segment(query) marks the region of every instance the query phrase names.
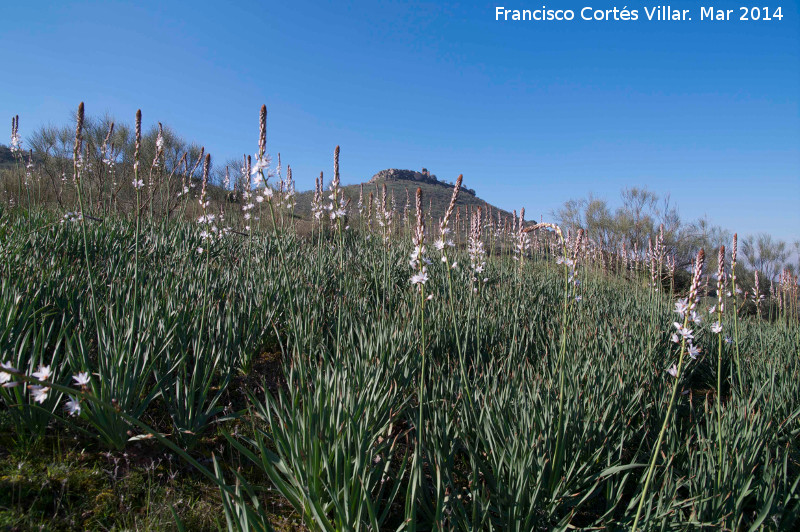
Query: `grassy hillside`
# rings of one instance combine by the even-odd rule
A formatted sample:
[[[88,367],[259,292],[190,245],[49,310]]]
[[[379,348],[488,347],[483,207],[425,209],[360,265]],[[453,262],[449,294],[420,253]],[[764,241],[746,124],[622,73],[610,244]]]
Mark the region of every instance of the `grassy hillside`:
[[[797,292],[782,288],[783,307],[764,300],[759,315],[743,313],[731,296],[688,295],[668,283],[656,290],[639,262],[614,273],[580,246],[558,263],[538,230],[520,261],[511,238],[490,257],[479,244],[447,251],[447,262],[429,245],[415,268],[409,265],[411,234],[401,233],[386,241],[367,230],[323,231],[313,239],[299,237],[292,229],[215,236],[211,223],[114,216],[81,222],[46,211],[1,208],[0,233],[5,273],[0,282],[0,465],[0,529],[96,530],[113,529],[161,530],[174,528],[171,506],[187,530],[219,530],[225,517],[250,519],[240,530],[343,530],[398,530],[411,521],[421,530],[630,530],[640,499],[644,507],[643,530],[796,529],[800,507],[800,372]],[[671,339],[677,318],[690,330],[682,346]],[[425,284],[409,282],[427,264]],[[39,378],[37,387],[7,383]],[[692,284],[699,287],[703,266],[698,266]],[[643,480],[653,459],[653,482]]]

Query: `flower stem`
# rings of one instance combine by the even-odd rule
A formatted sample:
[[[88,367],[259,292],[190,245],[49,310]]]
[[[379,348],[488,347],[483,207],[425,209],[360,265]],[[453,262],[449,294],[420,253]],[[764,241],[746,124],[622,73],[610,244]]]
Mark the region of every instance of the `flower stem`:
[[[562,316],[562,329],[559,358],[559,408],[557,432],[556,446],[554,456],[553,473],[551,480],[550,491],[553,492],[556,486],[557,481],[560,476],[563,459],[564,445],[564,411],[565,389],[565,360],[568,310],[569,293],[569,267],[565,259],[564,268],[564,300]],[[566,244],[562,236],[562,241],[563,255],[566,260],[567,254]]]
[[[632,528],[633,532],[637,530],[638,524],[652,477],[659,452],[674,405],[680,380],[686,345],[686,338],[684,337],[682,341],[678,365],[672,388],[671,396],[667,411],[665,415],[649,465],[634,521]],[[684,318],[683,328],[688,327],[689,312],[687,312]]]

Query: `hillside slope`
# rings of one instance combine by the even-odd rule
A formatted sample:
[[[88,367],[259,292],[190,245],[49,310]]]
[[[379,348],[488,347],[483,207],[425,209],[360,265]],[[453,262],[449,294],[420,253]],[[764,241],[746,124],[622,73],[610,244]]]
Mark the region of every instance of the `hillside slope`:
[[[345,197],[351,199],[353,208],[358,202],[360,191],[362,184],[365,206],[368,202],[370,193],[376,198],[380,198],[384,183],[387,188],[387,202],[390,206],[394,195],[395,209],[402,214],[408,200],[412,211],[414,207],[414,197],[417,187],[421,188],[423,195],[423,207],[426,212],[430,211],[434,219],[440,218],[444,213],[450,201],[454,184],[440,180],[423,168],[421,172],[409,170],[388,169],[377,172],[368,182],[343,186],[342,189]],[[474,190],[462,186],[456,205],[465,208],[488,207],[494,217],[499,210],[504,217],[511,214],[490,204],[477,196]],[[296,212],[304,217],[310,214],[313,191],[307,191],[297,194]],[[325,182],[326,191],[330,182]]]
[[[0,168],[9,168],[14,167],[16,162],[10,150],[7,146],[0,144]]]

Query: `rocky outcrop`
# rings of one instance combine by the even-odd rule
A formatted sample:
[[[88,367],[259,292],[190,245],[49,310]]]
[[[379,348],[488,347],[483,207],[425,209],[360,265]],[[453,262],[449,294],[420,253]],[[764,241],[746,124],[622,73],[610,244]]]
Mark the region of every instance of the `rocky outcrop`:
[[[439,183],[435,175],[429,173],[427,169],[423,168],[421,172],[411,170],[395,169],[389,169],[383,170],[375,174],[369,181],[371,183],[382,181],[392,181],[403,180],[414,181],[433,184]]]
[[[419,172],[411,170],[397,169],[385,169],[375,174],[369,181],[369,183],[375,183],[385,181],[408,181],[438,185],[451,188],[454,184],[443,181],[439,181],[435,175],[430,173],[425,167]],[[475,196],[475,190],[463,187],[462,192]]]

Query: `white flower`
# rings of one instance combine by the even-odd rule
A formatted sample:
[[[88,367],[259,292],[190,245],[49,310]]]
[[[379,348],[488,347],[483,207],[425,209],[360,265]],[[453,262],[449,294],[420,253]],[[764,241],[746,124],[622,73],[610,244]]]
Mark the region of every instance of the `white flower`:
[[[715,322],[711,327],[711,331],[716,334],[717,334],[721,333],[722,329],[722,324],[721,326],[720,322]]]
[[[428,277],[427,272],[423,271],[421,272],[416,274],[412,276],[410,280],[411,284],[425,284],[428,279]]]
[[[579,295],[575,297],[575,300],[576,302],[580,302],[582,300],[582,296]]]
[[[79,401],[75,396],[70,396],[70,400],[65,403],[65,409],[71,416],[75,416],[80,415],[81,411],[81,406]]]
[[[144,187],[144,181],[141,179],[137,180],[133,180],[132,183],[133,187],[138,190]]]
[[[32,373],[32,376],[37,379],[43,381],[49,380],[51,375],[50,366],[46,366],[40,365],[38,371]]]
[[[682,338],[689,340],[693,339],[693,330],[683,327],[683,325],[675,321],[673,324],[676,328],[679,335],[680,334]]]
[[[204,252],[204,248],[202,247],[198,247],[197,249],[197,253],[202,254]]]
[[[19,135],[15,133],[15,134],[12,135],[11,140],[11,144],[10,149],[12,153],[16,153],[21,151],[21,146],[22,142]]]
[[[671,337],[671,341],[676,344],[680,342],[680,338],[677,333],[673,333]]]
[[[691,321],[696,324],[700,324],[702,320],[701,319],[701,318],[695,311],[691,311],[690,316],[690,321]]]
[[[708,309],[708,313],[711,314],[715,313],[716,309],[716,305],[714,305]]]
[[[11,382],[12,376],[10,372],[4,371],[0,371],[0,383],[4,387],[12,387],[17,385],[17,383]],[[0,362],[0,367],[5,370],[9,370],[14,372],[18,372],[10,363]]]
[[[49,387],[34,385],[29,385],[28,387],[35,402],[42,403],[47,399],[47,396],[50,389]]]
[[[697,347],[691,344],[688,347],[688,353],[691,358],[694,359],[698,356],[700,352],[700,348]]]
[[[84,386],[90,383],[90,376],[88,372],[81,372],[76,375],[72,377],[76,385],[80,386]]]
[[[251,175],[255,175],[264,170],[268,169],[270,162],[268,157],[261,157],[256,155],[255,159],[255,163],[251,170]]]
[[[679,314],[681,316],[683,316],[688,309],[689,308],[688,301],[687,299],[682,299],[675,303],[675,312]]]
[[[677,377],[677,369],[675,365],[673,364],[670,368],[666,370],[672,377]]]
[[[732,340],[730,336],[726,336],[724,339],[724,342],[727,344],[731,344],[732,342]]]

